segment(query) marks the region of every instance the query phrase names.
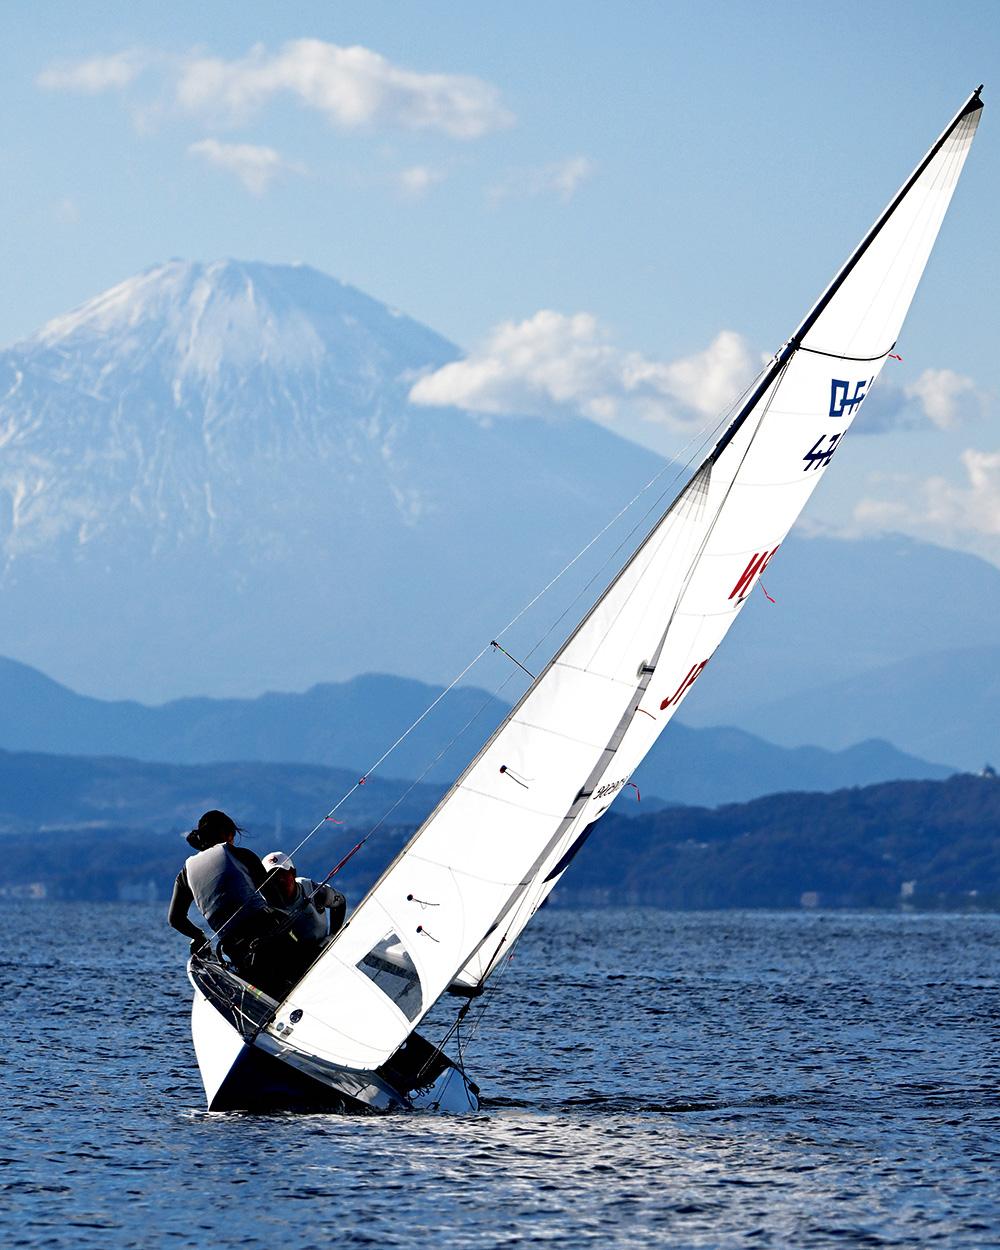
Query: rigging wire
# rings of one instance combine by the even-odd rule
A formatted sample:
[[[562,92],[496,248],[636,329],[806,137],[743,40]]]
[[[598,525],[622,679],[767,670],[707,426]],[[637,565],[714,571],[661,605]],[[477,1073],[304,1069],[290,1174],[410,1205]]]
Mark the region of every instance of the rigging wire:
[[[479,1009],[468,1028],[464,1041],[460,1042],[458,1069],[465,1078],[465,1053],[476,1040],[485,1015],[496,997],[514,956],[517,942],[522,934],[518,934],[511,943],[510,948],[503,960],[498,966],[488,989],[479,1001]],[[461,1025],[476,999],[470,997],[461,1006],[455,1019],[446,1031],[436,1048],[442,1055],[452,1036],[459,1038]],[[428,1069],[433,1059],[432,1054],[417,1073],[417,1082]]]
[[[712,520],[692,560],[686,577],[675,602],[674,610],[664,632],[668,634],[680,602],[689,583],[699,555],[708,543],[734,487],[739,473],[765,421],[779,386],[795,354],[794,349],[780,368],[766,403],[762,405],[754,427]],[[532,906],[519,931],[510,943],[510,948],[502,964],[496,967],[495,960],[507,941],[522,908],[516,907],[511,911],[509,923],[494,954],[487,964],[487,977],[491,963],[496,969],[496,976],[477,1016],[467,1035],[465,1049],[473,1043],[487,1011],[495,997],[501,980],[513,957],[515,947],[527,924],[542,903],[539,894],[537,904]],[[440,1049],[444,1047],[461,1022],[468,1007],[468,1003],[461,1009],[458,1017],[442,1042]],[[533,878],[524,883],[528,891],[537,878]]]
[[[676,459],[665,463],[606,523],[479,651],[449,682],[430,703],[300,840],[288,854],[292,859],[368,780],[494,646],[495,642],[511,630],[657,482],[673,470],[662,490],[570,602],[527,652],[526,660],[545,642],[606,568],[662,503],[678,480],[685,473],[723,427],[729,417],[764,373],[762,368],[735,400],[711,423],[707,423],[691,436],[679,451],[678,457],[688,455],[683,465]],[[476,713],[453,737],[389,809],[324,879],[324,884],[353,857],[385,822],[429,771],[467,730],[489,703],[488,698]],[[243,909],[244,903],[214,934],[216,940]],[[493,694],[492,699],[503,690],[511,679],[509,674]]]
[[[504,977],[514,956],[515,939],[507,955],[499,966],[487,992],[479,1001],[479,1010],[468,1029],[464,1041],[458,1042],[459,1050],[459,1058],[458,1069],[465,1078],[464,1053],[476,1038],[486,1012],[496,996]],[[460,1007],[455,1018],[436,1046],[436,1052],[443,1054],[446,1047],[453,1036],[459,1037],[461,1026],[477,999],[470,997]],[[416,1083],[427,1072],[436,1055],[431,1054],[417,1073]]]
[[[612,560],[616,558],[668,495],[674,483],[687,471],[762,375],[763,368],[710,427],[704,427],[683,446],[680,453],[690,452],[685,463],[667,462],[605,525],[496,635],[396,741],[343,797],[327,816],[306,834],[291,854],[292,858],[331,816],[462,679],[490,649],[501,651],[534,680],[534,675],[497,643],[613,526],[651,487],[673,467],[674,473],[666,485],[563,610],[527,651],[525,659],[530,658],[548,639],[578,602],[593,586]],[[487,707],[508,685],[514,674],[509,674],[427,765],[416,779],[350,852],[324,880],[329,880],[364,844],[400,805],[432,768],[467,731]]]

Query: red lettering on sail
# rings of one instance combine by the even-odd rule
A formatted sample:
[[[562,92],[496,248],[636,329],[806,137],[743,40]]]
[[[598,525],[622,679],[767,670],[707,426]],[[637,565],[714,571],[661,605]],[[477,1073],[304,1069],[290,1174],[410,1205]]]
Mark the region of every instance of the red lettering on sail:
[[[662,711],[677,702],[697,679],[708,663],[708,658],[693,666],[678,687],[674,694],[662,701],[660,707]]]
[[[753,583],[764,571],[780,545],[779,543],[771,552],[754,553],[729,596],[730,600],[736,598],[741,602],[749,593]]]

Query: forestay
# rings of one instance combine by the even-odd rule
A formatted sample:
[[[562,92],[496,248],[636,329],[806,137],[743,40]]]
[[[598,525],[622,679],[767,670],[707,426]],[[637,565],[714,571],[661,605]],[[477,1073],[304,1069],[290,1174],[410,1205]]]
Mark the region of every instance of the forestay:
[[[361,904],[346,927],[282,1005],[275,1020],[295,1023],[288,1047],[353,1068],[375,1068],[395,1051],[442,992],[454,982],[476,988],[499,962],[695,683],[828,466],[894,345],[981,116],[978,92],[970,98],[762,376],[715,448],[546,669]]]

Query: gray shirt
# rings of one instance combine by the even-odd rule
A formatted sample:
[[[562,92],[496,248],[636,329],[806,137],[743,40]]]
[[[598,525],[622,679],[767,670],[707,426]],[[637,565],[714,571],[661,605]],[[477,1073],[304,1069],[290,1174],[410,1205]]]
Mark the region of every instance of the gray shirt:
[[[222,842],[186,859],[184,872],[195,903],[214,932],[219,932],[238,911],[241,917],[229,928],[240,927],[256,913],[268,910],[266,902],[257,891],[248,869],[233,853],[227,844]]]

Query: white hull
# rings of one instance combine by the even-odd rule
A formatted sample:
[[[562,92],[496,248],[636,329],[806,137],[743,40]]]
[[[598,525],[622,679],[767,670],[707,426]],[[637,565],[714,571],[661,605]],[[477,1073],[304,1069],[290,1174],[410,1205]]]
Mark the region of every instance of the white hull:
[[[250,1111],[323,1109],[346,1111],[430,1110],[449,1113],[466,1113],[480,1109],[476,1090],[450,1061],[428,1085],[399,1092],[382,1074],[339,1069],[311,1060],[284,1045],[264,1028],[247,1040],[236,1025],[209,999],[191,975],[194,992],[192,1008],[192,1035],[209,1111],[244,1110]]]

